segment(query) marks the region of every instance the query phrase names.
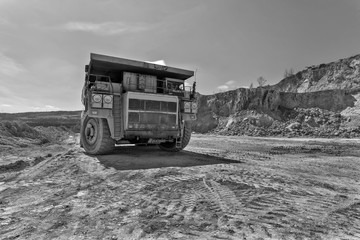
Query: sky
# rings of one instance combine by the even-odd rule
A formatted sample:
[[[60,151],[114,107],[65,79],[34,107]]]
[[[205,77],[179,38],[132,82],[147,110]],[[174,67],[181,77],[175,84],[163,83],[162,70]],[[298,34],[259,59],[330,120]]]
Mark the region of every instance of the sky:
[[[257,79],[261,76],[267,80],[267,84],[275,84],[281,80],[286,69],[292,68],[297,72],[308,66],[331,62],[360,53],[360,0],[176,0],[7,0],[0,0],[0,112],[54,111],[59,110],[79,110],[83,109],[80,99],[81,90],[84,82],[84,65],[88,63],[91,52],[124,58],[146,61],[163,60],[169,66],[187,69],[196,71],[197,91],[205,95],[242,87],[257,86]]]

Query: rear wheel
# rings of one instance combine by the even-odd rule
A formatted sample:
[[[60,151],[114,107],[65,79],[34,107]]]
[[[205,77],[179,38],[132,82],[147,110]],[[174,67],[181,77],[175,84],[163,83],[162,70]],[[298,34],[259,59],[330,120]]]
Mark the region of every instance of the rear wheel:
[[[176,152],[183,150],[188,144],[190,140],[191,136],[191,122],[185,122],[184,133],[181,144],[181,147],[176,147],[176,141],[171,142],[167,142],[159,144],[159,148],[165,151]]]
[[[106,119],[102,119],[96,118],[86,117],[81,128],[81,133],[80,140],[83,147],[87,153],[96,155],[97,154],[105,154],[109,153],[113,151],[115,146],[115,140],[111,138],[109,127]]]

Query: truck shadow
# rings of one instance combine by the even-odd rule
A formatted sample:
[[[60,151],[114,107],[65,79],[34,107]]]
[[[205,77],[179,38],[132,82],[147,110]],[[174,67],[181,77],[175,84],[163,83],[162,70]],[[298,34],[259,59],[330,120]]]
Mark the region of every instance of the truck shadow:
[[[100,163],[106,167],[112,167],[118,170],[133,170],[157,168],[168,167],[185,167],[220,164],[241,163],[243,162],[219,157],[196,153],[184,150],[179,152],[168,152],[160,150],[157,146],[122,146],[116,148],[114,154],[96,156]]]

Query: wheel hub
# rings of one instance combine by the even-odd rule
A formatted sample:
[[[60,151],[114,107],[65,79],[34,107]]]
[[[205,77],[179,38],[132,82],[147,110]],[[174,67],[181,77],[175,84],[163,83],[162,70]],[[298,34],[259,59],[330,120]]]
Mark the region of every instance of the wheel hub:
[[[90,144],[94,144],[96,141],[98,132],[97,131],[97,126],[96,122],[92,119],[90,119],[85,128],[85,140]]]

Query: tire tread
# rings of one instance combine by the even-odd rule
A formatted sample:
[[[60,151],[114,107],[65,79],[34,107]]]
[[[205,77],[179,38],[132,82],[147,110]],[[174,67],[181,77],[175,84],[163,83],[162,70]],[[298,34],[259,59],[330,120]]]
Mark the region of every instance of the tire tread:
[[[111,138],[110,130],[107,121],[104,119],[100,119],[98,120],[102,122],[101,124],[99,122],[99,125],[102,125],[103,127],[103,135],[100,147],[97,153],[95,154],[104,154],[111,153],[114,149],[115,145],[115,141]]]
[[[83,135],[84,133],[84,129],[83,129],[86,125],[89,118],[87,117],[84,122],[82,127],[81,128],[80,145],[84,148],[86,152],[92,155],[102,155],[110,153],[114,150],[115,146],[115,140],[111,138],[111,135],[107,120],[102,118],[96,119],[99,129],[98,128],[99,134],[99,139],[98,139],[95,147],[88,146],[86,142],[86,140],[82,140]]]

